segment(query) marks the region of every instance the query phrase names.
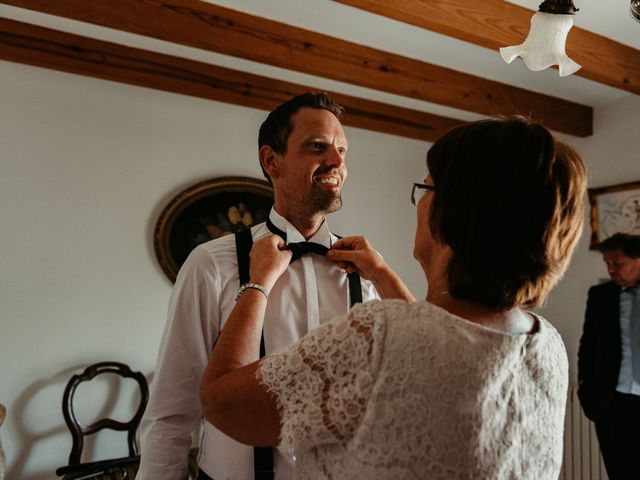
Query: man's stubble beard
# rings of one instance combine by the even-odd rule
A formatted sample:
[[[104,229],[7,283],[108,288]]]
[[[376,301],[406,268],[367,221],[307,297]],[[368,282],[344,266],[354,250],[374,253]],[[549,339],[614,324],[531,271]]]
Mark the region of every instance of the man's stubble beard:
[[[333,213],[341,209],[342,205],[341,190],[336,193],[324,190],[314,184],[306,205],[309,213],[316,214],[320,213],[326,215]]]
[[[294,218],[302,224],[308,224],[310,227],[315,222],[319,221],[327,215],[338,211],[342,206],[341,192],[335,193],[328,191],[324,191],[319,188],[314,187],[306,198],[302,201],[296,202],[293,198],[289,198],[289,202],[292,207],[291,210]]]

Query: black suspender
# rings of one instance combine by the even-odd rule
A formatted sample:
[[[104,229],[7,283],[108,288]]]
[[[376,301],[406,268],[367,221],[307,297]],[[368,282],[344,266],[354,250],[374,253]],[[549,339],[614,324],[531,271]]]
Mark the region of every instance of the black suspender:
[[[235,233],[236,250],[238,266],[240,285],[242,285],[249,282],[250,276],[250,253],[253,242],[251,233],[251,229],[246,229]],[[261,339],[260,352],[260,357],[265,356],[264,338],[264,334]]]
[[[357,272],[347,274],[348,283],[349,287],[350,301],[350,306],[353,307],[357,303],[362,303],[362,288],[360,276]],[[339,238],[342,237],[335,235]]]
[[[250,228],[235,233],[235,238],[238,267],[240,282],[241,285],[249,282],[250,266],[250,259],[249,255],[253,242]]]
[[[250,251],[253,243],[250,229],[246,229],[235,233],[235,237],[240,285],[250,282],[249,281]],[[274,476],[273,461],[273,453],[271,448],[259,447],[254,447],[254,464],[255,480],[273,480]],[[264,331],[261,336],[260,349],[260,357],[265,356]]]
[[[235,233],[235,239],[240,285],[242,285],[249,282],[250,262],[250,253],[253,242],[250,228]],[[273,480],[274,476],[273,459],[273,453],[271,448],[259,447],[254,447],[254,464],[255,480]],[[362,289],[360,276],[355,272],[347,275],[349,287],[350,301],[351,308],[357,303],[362,303]],[[277,228],[268,220],[267,225],[272,232],[279,235],[286,240],[286,234]],[[260,349],[260,358],[265,355],[264,331],[261,336]]]
[[[353,307],[357,303],[362,303],[362,289],[360,276],[356,271],[347,275],[349,287],[350,299],[350,306]]]

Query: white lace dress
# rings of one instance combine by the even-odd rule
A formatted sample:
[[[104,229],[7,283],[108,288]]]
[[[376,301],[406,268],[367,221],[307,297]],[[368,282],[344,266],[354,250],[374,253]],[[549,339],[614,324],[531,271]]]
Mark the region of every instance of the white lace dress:
[[[508,335],[468,322],[426,302],[409,303],[392,300],[370,302],[356,307],[347,315],[323,325],[297,343],[273,353],[264,359],[258,371],[258,378],[276,397],[282,419],[281,452],[295,457],[298,479],[533,479],[538,480],[557,479],[561,465],[564,410],[568,377],[568,364],[564,346],[557,331],[543,318],[537,316],[539,327],[535,334]]]

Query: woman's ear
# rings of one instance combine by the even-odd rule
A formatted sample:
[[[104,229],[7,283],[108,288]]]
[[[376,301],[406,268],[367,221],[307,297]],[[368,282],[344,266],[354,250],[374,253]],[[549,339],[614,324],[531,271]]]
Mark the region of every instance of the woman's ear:
[[[263,169],[265,170],[271,179],[278,178],[279,176],[279,160],[280,156],[274,151],[272,147],[267,145],[263,145],[259,151],[259,160]]]

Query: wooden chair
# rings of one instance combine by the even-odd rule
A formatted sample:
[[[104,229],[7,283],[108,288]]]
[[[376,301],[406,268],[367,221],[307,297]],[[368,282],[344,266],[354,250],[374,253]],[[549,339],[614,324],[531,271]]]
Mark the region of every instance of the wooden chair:
[[[116,362],[102,362],[87,367],[81,374],[72,376],[65,389],[63,397],[62,408],[65,421],[71,433],[73,443],[67,466],[58,468],[56,474],[66,480],[77,479],[102,479],[117,480],[134,478],[138,468],[140,459],[136,438],[136,432],[149,398],[148,384],[143,374],[139,372],[134,372],[126,365]],[[105,373],[110,373],[126,378],[132,378],[137,382],[140,390],[140,403],[133,417],[127,422],[122,422],[107,418],[100,419],[88,426],[82,425],[77,419],[74,412],[73,402],[77,387],[80,383],[91,380],[96,376]],[[103,429],[109,429],[127,432],[128,457],[82,463],[81,458],[84,442],[84,437],[96,433]]]
[[[0,480],[3,480],[5,477],[6,461],[4,451],[0,441]],[[0,427],[3,424],[6,416],[6,407],[0,403]]]

